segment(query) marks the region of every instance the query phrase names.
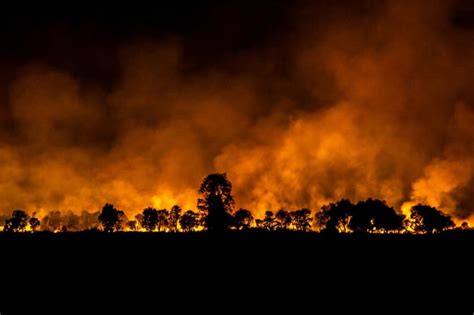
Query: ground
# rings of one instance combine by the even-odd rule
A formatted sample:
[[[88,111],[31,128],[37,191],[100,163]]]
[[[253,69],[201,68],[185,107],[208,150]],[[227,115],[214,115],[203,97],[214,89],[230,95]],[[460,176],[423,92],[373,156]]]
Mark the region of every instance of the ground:
[[[120,233],[108,234],[96,232],[64,233],[0,234],[0,244],[4,269],[3,282],[8,284],[7,301],[38,299],[33,305],[39,306],[59,300],[69,301],[78,307],[96,299],[111,306],[153,307],[162,303],[161,309],[176,299],[180,299],[173,307],[201,309],[209,300],[214,307],[214,300],[229,303],[235,308],[246,307],[251,302],[264,308],[291,305],[295,308],[327,303],[339,307],[354,307],[353,301],[366,305],[384,301],[383,305],[392,309],[406,308],[406,301],[422,302],[425,294],[432,307],[445,302],[452,307],[472,307],[471,290],[466,286],[472,283],[472,252],[474,235],[472,231],[456,231],[435,235],[323,235],[314,233],[250,231],[246,233],[232,232],[222,235],[210,235],[206,233]],[[5,314],[15,314],[22,303],[14,303]],[[104,297],[113,294],[112,301]]]

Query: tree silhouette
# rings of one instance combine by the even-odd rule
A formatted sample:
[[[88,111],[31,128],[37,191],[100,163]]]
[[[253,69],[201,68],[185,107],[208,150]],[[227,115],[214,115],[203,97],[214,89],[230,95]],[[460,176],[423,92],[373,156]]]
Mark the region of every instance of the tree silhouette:
[[[259,219],[256,220],[256,224],[258,228],[262,228],[267,230],[269,231],[273,231],[275,230],[277,226],[273,212],[269,210],[268,209],[265,213],[265,215],[263,220]]]
[[[158,211],[152,207],[148,207],[143,210],[140,224],[146,231],[150,232],[154,231],[157,227],[158,223]]]
[[[131,220],[127,222],[127,228],[131,231],[136,231],[137,229],[137,221],[135,220]]]
[[[422,232],[430,234],[436,232],[440,232],[446,229],[453,227],[455,225],[452,219],[449,215],[443,213],[439,210],[433,207],[426,205],[419,204],[411,208],[411,213],[410,218],[412,222],[412,226],[415,232]]]
[[[322,232],[336,233],[341,232],[348,232],[348,225],[350,217],[354,210],[354,205],[347,199],[341,199],[341,200],[331,204],[322,206],[321,210],[316,214],[316,220]]]
[[[169,213],[168,222],[168,226],[171,232],[176,232],[178,229],[178,224],[181,214],[182,209],[177,205],[174,205],[171,209]]]
[[[6,232],[21,232],[25,231],[26,228],[28,223],[28,218],[29,218],[26,212],[22,210],[14,210],[10,218],[5,221],[4,230]]]
[[[367,233],[373,231],[373,218],[374,212],[370,205],[366,203],[359,202],[352,211],[349,223],[349,227],[353,232],[360,233],[362,232]]]
[[[244,230],[249,229],[253,220],[253,217],[250,211],[246,209],[240,208],[235,214],[233,220],[233,225],[236,229],[240,230]]]
[[[40,225],[40,220],[34,216],[30,218],[28,222],[30,227],[33,232],[35,232],[38,228]]]
[[[371,200],[372,204],[371,206],[374,212],[373,219],[373,226],[375,231],[384,232],[401,232],[404,228],[404,223],[405,216],[396,212],[394,208],[387,205],[385,201],[375,200]]]
[[[404,226],[403,227],[404,216],[397,213],[393,208],[388,206],[385,201],[382,201],[378,199],[372,199],[370,198],[365,201],[360,201],[355,207],[350,219],[349,226],[350,229],[355,232],[363,232],[367,233],[372,232],[394,232],[402,230]]]
[[[43,217],[43,227],[49,230],[54,231],[60,231],[63,224],[63,219],[60,211],[56,210],[52,210],[54,211],[50,211],[47,215]]]
[[[286,230],[290,229],[290,227],[292,223],[292,218],[291,214],[287,211],[283,209],[282,209],[278,211],[275,216],[276,226],[277,229],[281,229]]]
[[[311,214],[311,210],[305,208],[303,209],[294,211],[290,213],[293,225],[295,226],[296,230],[303,231],[309,231],[311,228],[311,220],[312,222]]]
[[[182,209],[177,205],[173,206],[169,212],[167,209],[157,210],[151,207],[145,208],[142,213],[136,215],[134,221],[128,221],[123,211],[117,210],[113,205],[108,203],[103,206],[102,210],[93,213],[83,212],[80,216],[70,212],[50,211],[41,221],[35,217],[35,212],[30,218],[24,210],[15,210],[10,217],[5,220],[4,232],[23,232],[29,226],[33,232],[38,231],[40,224],[43,229],[66,232],[70,229],[74,231],[80,228],[84,229],[93,225],[98,229],[97,218],[105,232],[113,232],[122,229],[122,223],[126,225],[129,231],[136,231],[139,225],[148,231],[168,231],[176,232],[180,230],[187,232],[194,231],[203,226],[210,231],[223,231],[231,227],[238,230],[246,230],[250,228],[254,219],[251,212],[241,207],[232,217],[234,202],[232,195],[232,185],[227,179],[225,174],[211,174],[204,179],[199,190],[203,197],[198,200],[199,213],[189,210],[181,215]],[[456,226],[450,216],[431,206],[419,204],[412,207],[410,216],[406,219],[404,215],[398,213],[383,200],[369,198],[354,205],[349,200],[345,199],[321,207],[321,210],[313,217],[322,232],[334,232],[376,233],[399,232],[404,231],[430,234],[440,232]],[[264,218],[255,220],[257,228],[269,231],[293,229],[306,232],[311,231],[312,223],[311,210],[305,208],[295,211],[280,210],[275,214],[268,209],[265,213]],[[470,230],[468,222],[463,222],[457,230]]]
[[[195,230],[199,225],[199,215],[191,210],[187,210],[181,217],[179,221],[181,228],[184,232],[190,232]]]
[[[157,211],[157,223],[158,231],[165,231],[168,226],[168,223],[169,213],[166,209],[162,209]]]
[[[102,209],[102,210],[98,218],[99,221],[103,227],[105,232],[113,232],[119,230],[121,230],[124,213],[123,211],[118,210],[111,204],[106,203]]]
[[[221,232],[227,229],[232,222],[232,212],[234,204],[234,200],[232,194],[232,184],[227,178],[225,173],[221,174],[209,174],[203,181],[198,192],[202,195],[203,198],[199,198],[197,208],[205,214],[204,222],[207,229],[214,232]]]

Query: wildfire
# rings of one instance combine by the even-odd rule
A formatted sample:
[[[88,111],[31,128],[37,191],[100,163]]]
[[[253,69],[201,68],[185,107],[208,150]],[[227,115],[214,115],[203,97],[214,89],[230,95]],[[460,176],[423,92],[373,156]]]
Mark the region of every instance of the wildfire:
[[[453,23],[452,1],[402,1],[390,0],[349,14],[335,7],[329,15],[315,4],[301,4],[304,10],[288,10],[289,29],[277,36],[279,44],[264,40],[256,44],[224,54],[208,65],[194,66],[196,56],[184,39],[129,39],[118,45],[112,78],[98,83],[52,62],[27,62],[4,82],[8,99],[1,112],[2,124],[0,150],[0,186],[1,214],[9,215],[13,209],[29,209],[54,232],[67,225],[70,229],[98,228],[97,213],[106,201],[124,210],[130,222],[147,206],[168,210],[176,203],[186,210],[196,210],[197,188],[204,174],[225,171],[232,180],[237,209],[250,209],[255,218],[262,218],[266,210],[309,208],[316,212],[324,205],[341,199],[364,200],[369,197],[385,200],[409,218],[411,206],[422,203],[447,211],[460,224],[465,221],[474,226],[474,166],[474,94],[472,90],[474,57],[472,30]]]

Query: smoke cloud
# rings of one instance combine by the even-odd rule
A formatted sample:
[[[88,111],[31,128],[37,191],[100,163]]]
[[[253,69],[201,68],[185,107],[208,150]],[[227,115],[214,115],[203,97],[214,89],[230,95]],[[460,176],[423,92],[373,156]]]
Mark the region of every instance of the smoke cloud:
[[[353,199],[380,198],[400,209],[405,205],[421,202],[436,206],[466,221],[474,212],[474,203],[471,197],[474,190],[474,91],[474,28],[467,17],[473,9],[469,2],[449,1],[393,1],[351,1],[339,6],[322,1],[315,4],[300,2],[288,8],[285,26],[279,25],[256,44],[229,52],[200,68],[194,63],[192,45],[178,35],[153,37],[137,36],[117,45],[114,55],[118,75],[107,84],[94,84],[71,71],[41,60],[32,60],[21,65],[7,84],[8,95],[2,108],[2,121],[6,121],[0,135],[0,190],[1,212],[5,214],[19,208],[51,217],[50,210],[61,210],[65,217],[80,216],[82,211],[97,211],[106,202],[112,203],[131,217],[149,205],[164,209],[178,203],[185,209],[195,209],[199,182],[210,172],[226,172],[233,183],[237,206],[251,209],[256,216],[267,210],[310,208],[316,211],[323,204],[342,198]]]

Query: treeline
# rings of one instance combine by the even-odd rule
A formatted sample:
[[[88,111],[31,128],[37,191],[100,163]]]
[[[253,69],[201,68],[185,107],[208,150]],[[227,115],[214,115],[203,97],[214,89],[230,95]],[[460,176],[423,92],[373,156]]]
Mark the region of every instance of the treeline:
[[[260,229],[270,231],[284,230],[309,231],[315,230],[326,233],[436,233],[456,227],[450,216],[431,206],[419,204],[412,208],[408,217],[399,213],[384,201],[376,199],[368,199],[354,204],[346,199],[326,205],[313,215],[311,210],[307,209],[288,211],[283,209],[276,212],[266,211],[263,218],[254,218],[251,211],[242,208],[234,212],[234,199],[232,195],[232,185],[225,174],[210,174],[204,179],[199,189],[200,197],[197,203],[197,211],[189,210],[185,211],[176,204],[170,210],[147,207],[132,220],[128,219],[124,212],[115,208],[112,204],[105,204],[101,211],[94,213],[83,212],[80,216],[72,213],[63,217],[60,211],[53,211],[40,220],[34,214],[30,217],[24,210],[15,210],[10,217],[5,219],[3,232],[48,231],[63,231],[85,229],[100,230],[106,232],[126,231],[171,232],[190,232],[204,230],[212,232],[222,232],[229,229],[237,230]],[[467,229],[469,225],[464,222],[460,228]]]

